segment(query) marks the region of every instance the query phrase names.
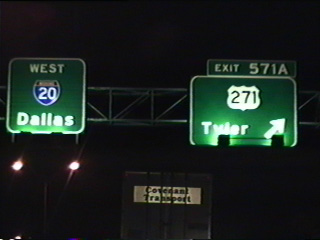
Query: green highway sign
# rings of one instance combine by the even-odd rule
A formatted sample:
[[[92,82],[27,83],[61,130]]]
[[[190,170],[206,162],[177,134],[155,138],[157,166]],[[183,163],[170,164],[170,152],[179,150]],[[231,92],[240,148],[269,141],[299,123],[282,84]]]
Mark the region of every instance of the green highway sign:
[[[85,124],[85,92],[86,88],[85,65],[84,61],[80,59],[54,58],[16,58],[11,60],[9,67],[8,88],[7,111],[6,124],[8,132],[15,133],[27,132],[34,133],[53,133],[76,134],[80,133],[84,130]]]
[[[208,145],[215,146],[219,145],[219,135],[230,135],[230,146],[249,146],[253,145],[271,146],[272,137],[275,135],[283,135],[283,145],[289,147],[295,146],[297,142],[297,115],[296,84],[292,78],[286,77],[264,77],[242,76],[196,76],[191,80],[190,87],[190,142],[194,145]]]
[[[212,59],[207,60],[207,75],[240,76],[272,76],[289,77],[296,78],[296,61],[260,60],[234,60]]]

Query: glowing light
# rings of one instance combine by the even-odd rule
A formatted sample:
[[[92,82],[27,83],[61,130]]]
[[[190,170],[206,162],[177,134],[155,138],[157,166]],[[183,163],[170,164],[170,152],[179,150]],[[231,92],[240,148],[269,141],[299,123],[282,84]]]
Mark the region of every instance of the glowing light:
[[[12,166],[12,168],[16,171],[22,170],[21,169],[23,166],[23,162],[21,160],[17,160],[19,161],[14,162]]]
[[[69,169],[74,170],[72,171],[79,169],[80,165],[79,162],[75,161],[73,162],[69,165]]]

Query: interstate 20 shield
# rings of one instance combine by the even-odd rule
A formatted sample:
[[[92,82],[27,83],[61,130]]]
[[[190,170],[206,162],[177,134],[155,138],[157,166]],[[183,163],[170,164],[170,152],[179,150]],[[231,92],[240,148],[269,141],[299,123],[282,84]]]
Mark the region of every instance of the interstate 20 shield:
[[[36,80],[34,84],[33,89],[33,93],[34,97],[38,103],[45,106],[49,106],[53,104],[59,99],[60,93],[61,91],[59,82],[56,80]]]

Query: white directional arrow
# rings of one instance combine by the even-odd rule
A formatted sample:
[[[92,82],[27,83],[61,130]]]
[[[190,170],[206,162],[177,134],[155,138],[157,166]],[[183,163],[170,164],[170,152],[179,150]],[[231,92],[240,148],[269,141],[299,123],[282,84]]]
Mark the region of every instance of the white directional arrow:
[[[282,134],[284,133],[285,127],[285,118],[280,119],[272,120],[269,123],[273,125],[272,126],[264,135],[265,138],[267,139],[271,139],[272,136],[277,133]]]

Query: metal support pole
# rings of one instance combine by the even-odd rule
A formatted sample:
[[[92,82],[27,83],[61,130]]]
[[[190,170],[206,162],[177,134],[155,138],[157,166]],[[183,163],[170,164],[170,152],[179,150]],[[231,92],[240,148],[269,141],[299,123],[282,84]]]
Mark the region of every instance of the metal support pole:
[[[43,238],[46,239],[47,229],[47,198],[48,188],[48,184],[46,180],[44,183],[43,195],[44,193],[43,200]]]

